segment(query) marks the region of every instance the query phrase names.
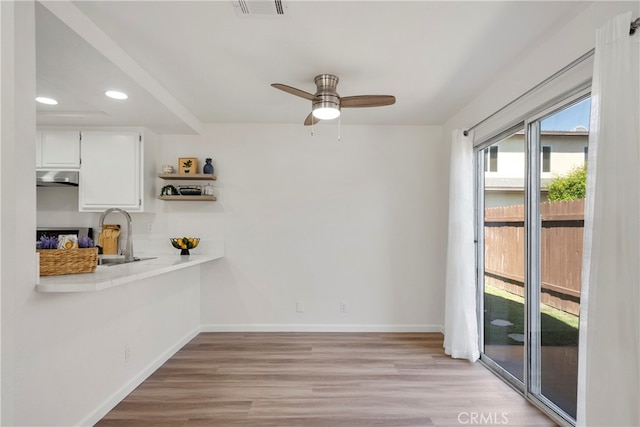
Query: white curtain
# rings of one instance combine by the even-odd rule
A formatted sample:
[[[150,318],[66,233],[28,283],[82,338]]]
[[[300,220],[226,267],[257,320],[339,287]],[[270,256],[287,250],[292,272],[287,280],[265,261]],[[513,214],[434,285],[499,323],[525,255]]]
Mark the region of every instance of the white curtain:
[[[455,358],[463,358],[475,362],[479,357],[476,305],[474,227],[473,143],[473,132],[466,137],[460,129],[453,132],[451,151],[449,191],[449,214],[446,280],[445,321],[444,330],[445,334],[444,343],[445,353]]]
[[[616,17],[597,31],[594,65],[585,216],[585,234],[581,306],[577,424],[587,426],[640,426],[640,146],[640,35],[630,36],[629,31],[632,14],[628,13]]]

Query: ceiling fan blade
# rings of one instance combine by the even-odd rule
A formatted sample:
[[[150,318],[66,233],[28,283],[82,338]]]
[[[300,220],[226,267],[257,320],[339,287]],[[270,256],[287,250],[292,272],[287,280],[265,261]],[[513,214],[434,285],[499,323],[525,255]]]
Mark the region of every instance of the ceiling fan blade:
[[[296,88],[287,85],[276,83],[271,84],[272,88],[273,87],[294,95],[313,101],[316,97],[312,94]]]
[[[388,95],[361,95],[359,96],[354,96],[344,97],[340,99],[340,104],[341,108],[349,108],[372,107],[385,106],[394,104],[396,100],[394,96]]]
[[[317,124],[320,120],[315,117],[311,112],[306,118],[304,122],[305,127],[306,126],[309,126],[313,124]]]

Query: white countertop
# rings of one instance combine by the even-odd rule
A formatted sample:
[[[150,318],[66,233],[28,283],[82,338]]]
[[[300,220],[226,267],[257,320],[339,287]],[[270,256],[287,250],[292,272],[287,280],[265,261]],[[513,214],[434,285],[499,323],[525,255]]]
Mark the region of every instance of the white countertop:
[[[94,273],[74,274],[54,276],[42,276],[36,286],[37,292],[90,292],[102,290],[147,278],[190,267],[222,258],[223,253],[212,255],[190,255],[186,256],[174,255],[160,255],[156,258],[119,265],[107,266],[98,266]]]

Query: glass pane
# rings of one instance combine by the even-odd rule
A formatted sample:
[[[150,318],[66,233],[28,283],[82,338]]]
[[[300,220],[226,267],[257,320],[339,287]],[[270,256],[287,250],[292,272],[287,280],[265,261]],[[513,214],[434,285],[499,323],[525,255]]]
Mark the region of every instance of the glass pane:
[[[586,156],[588,141],[590,98],[560,111],[541,121],[541,145],[549,148],[549,171],[541,173],[540,216],[540,286],[539,290],[540,342],[540,393],[573,418],[576,414],[578,347],[578,331],[580,300],[580,281],[581,277],[586,167]]]
[[[524,375],[524,327],[525,323],[524,294],[524,199],[525,158],[524,133],[520,131],[488,147],[489,167],[485,169],[484,178],[484,309],[484,354],[522,382]]]

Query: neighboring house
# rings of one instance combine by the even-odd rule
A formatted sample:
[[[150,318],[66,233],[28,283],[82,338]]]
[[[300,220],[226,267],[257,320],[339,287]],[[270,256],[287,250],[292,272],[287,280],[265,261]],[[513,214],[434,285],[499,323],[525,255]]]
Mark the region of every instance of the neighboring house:
[[[524,132],[519,132],[504,140],[484,149],[485,191],[485,207],[507,206],[524,204],[525,154]],[[584,165],[587,159],[588,131],[582,127],[572,131],[542,131],[541,173],[541,201],[547,201],[547,186],[554,177],[563,175],[575,168]]]

